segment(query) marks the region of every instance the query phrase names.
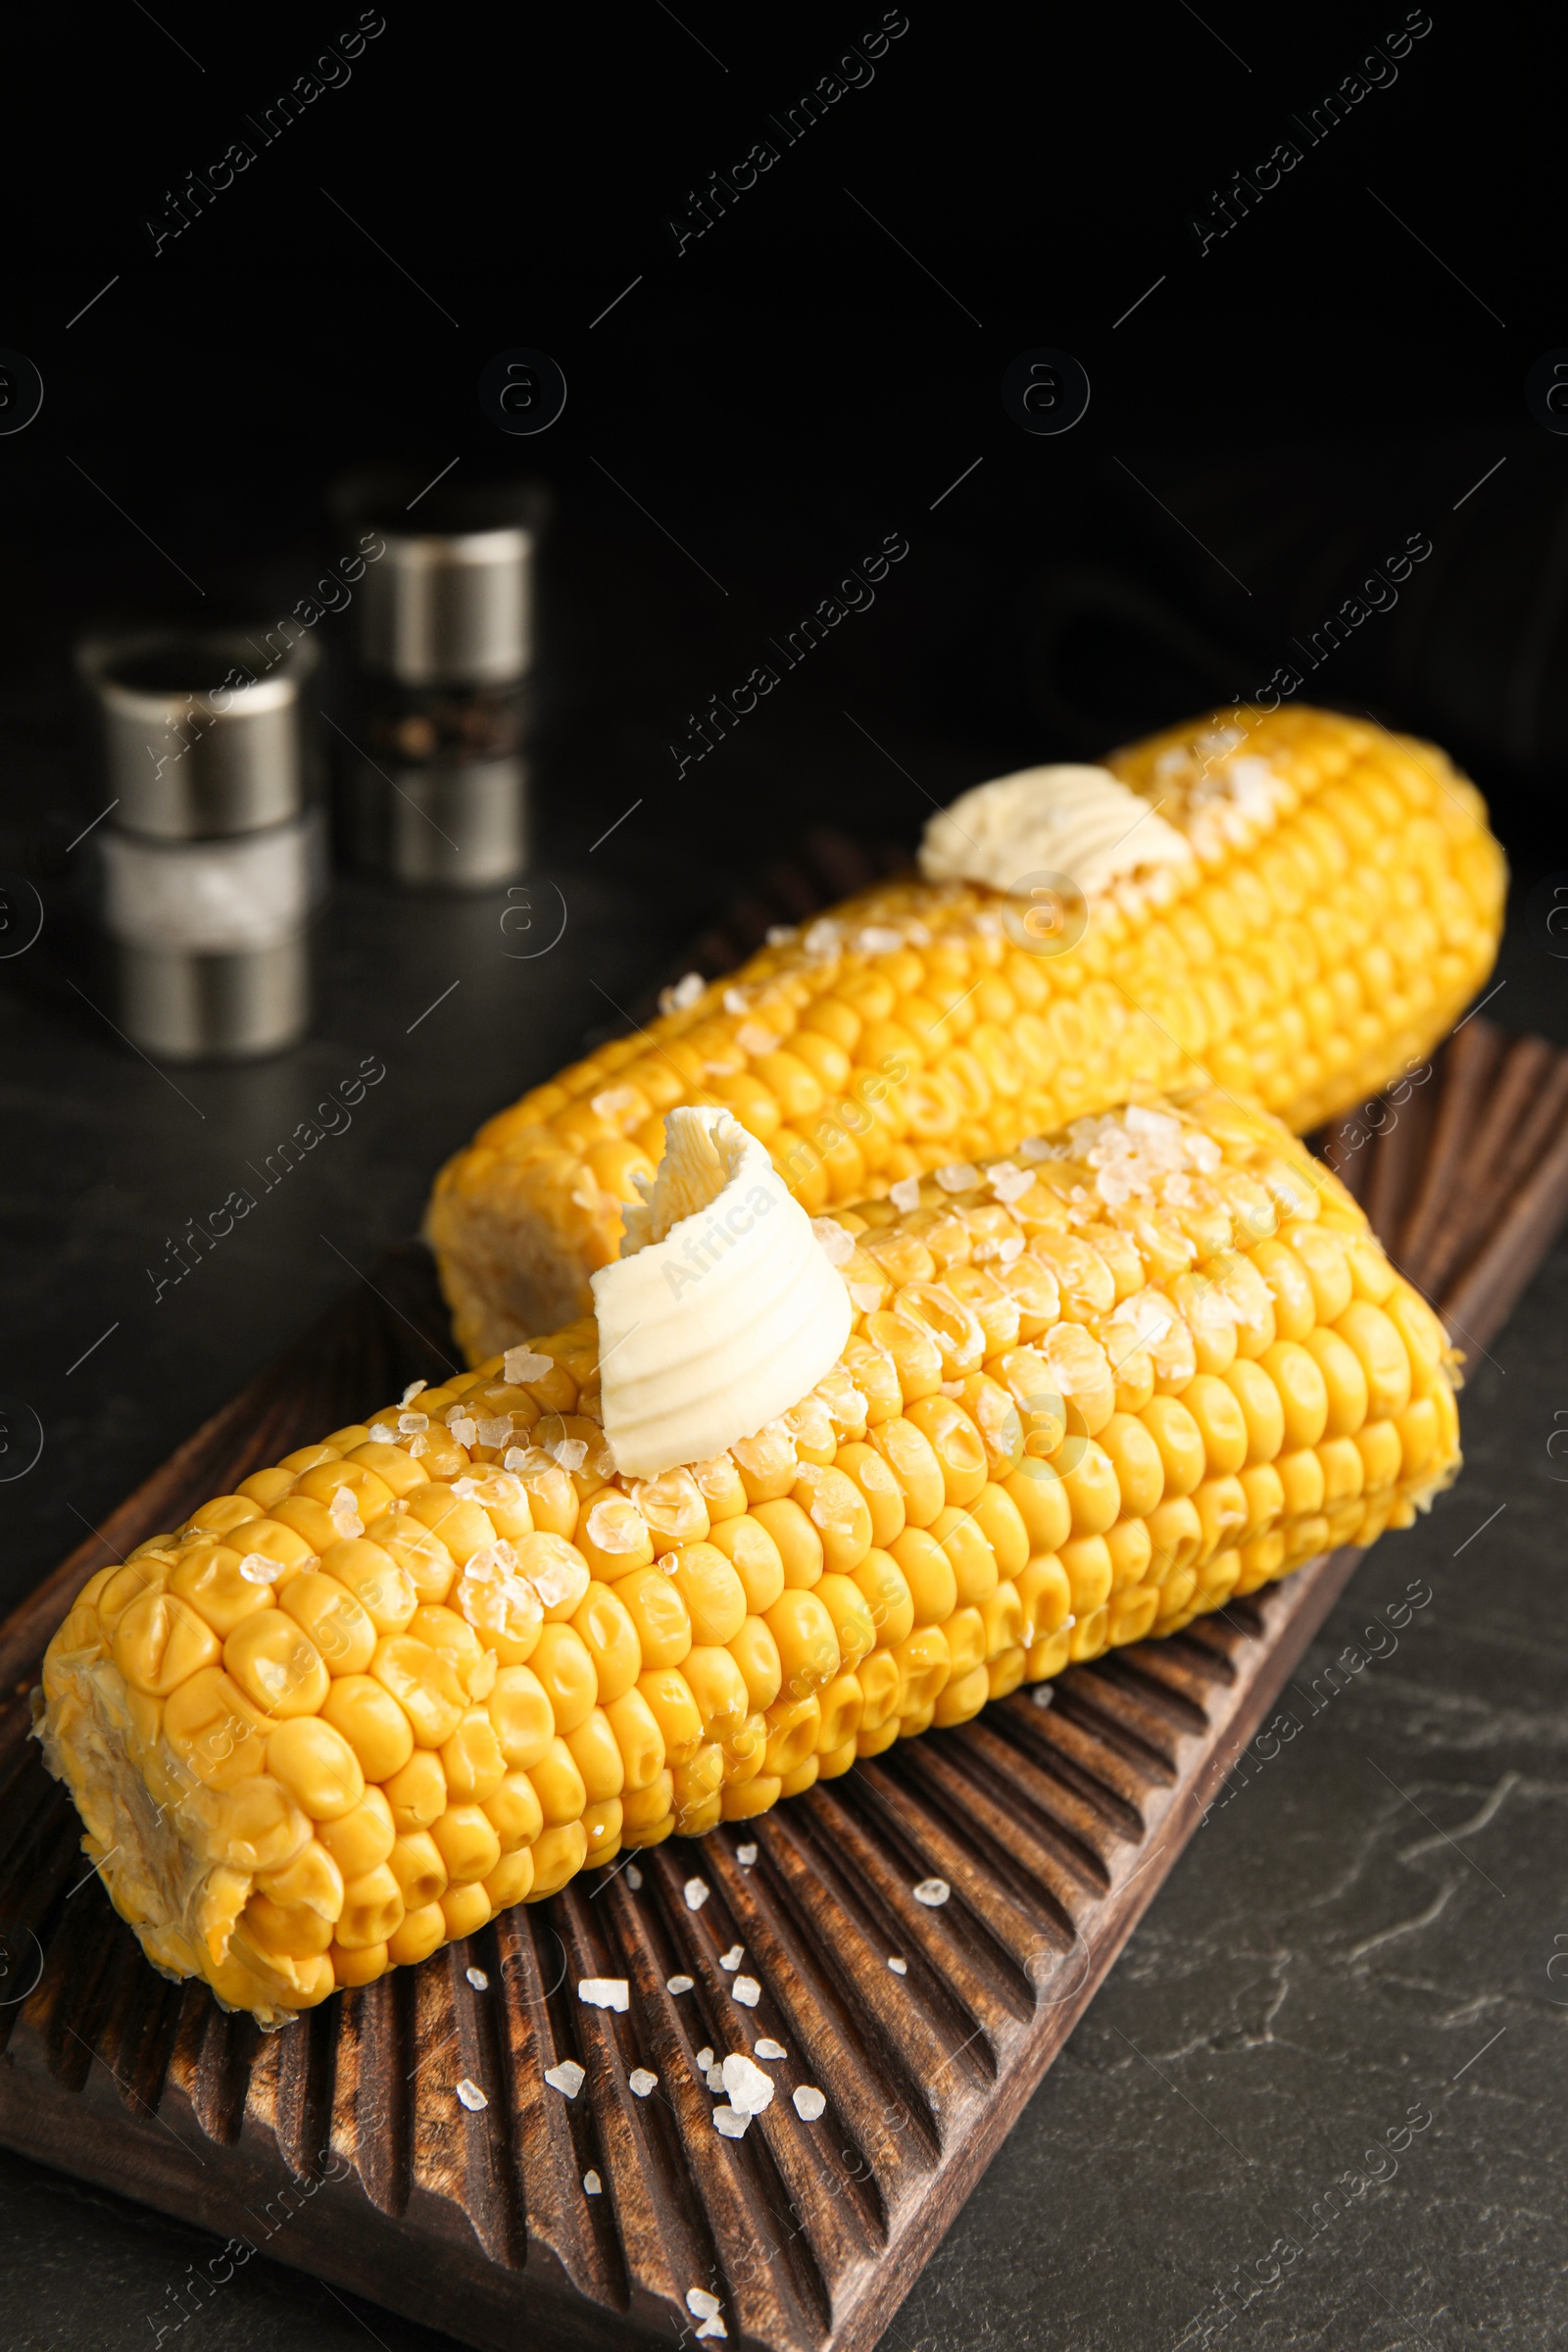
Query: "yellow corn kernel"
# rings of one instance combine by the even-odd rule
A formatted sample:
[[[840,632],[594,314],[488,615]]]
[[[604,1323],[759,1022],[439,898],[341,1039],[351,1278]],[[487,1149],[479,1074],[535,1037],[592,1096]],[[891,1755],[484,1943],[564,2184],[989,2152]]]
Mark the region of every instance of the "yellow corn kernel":
[[[279,1591],[278,1605],[313,1640],[331,1675],[362,1674],[368,1669],[378,1637],[376,1628],[364,1607],[336,1578],[317,1571],[292,1577]]]
[[[388,1864],[384,1864],[345,1884],[343,1909],[337,1924],[335,1942],[342,1950],[354,1952],[384,1944],[402,1921],[406,1907],[399,1886]]]
[[[308,1816],[317,1822],[334,1822],[355,1810],[366,1793],[366,1776],[352,1747],[343,1735],[318,1717],[298,1717],[279,1724],[267,1740],[267,1769]]]
[[[637,1690],[653,1717],[664,1748],[665,1762],[671,1767],[687,1760],[703,1740],[702,1719],[696,1700],[679,1668],[647,1670],[639,1679]]]
[[[620,1581],[615,1593],[632,1621],[644,1665],[655,1668],[677,1667],[691,1649],[693,1639],[691,1619],[680,1592],[672,1578],[660,1568],[650,1567]]]
[[[487,1877],[501,1858],[500,1840],[494,1827],[479,1805],[472,1803],[454,1803],[433,1823],[427,1835],[435,1846],[452,1887],[461,1887]]]
[[[675,1551],[668,1580],[685,1603],[693,1642],[703,1646],[721,1645],[739,1634],[748,1613],[745,1588],[729,1560],[711,1544],[702,1540]]]
[[[500,1785],[483,1802],[481,1809],[496,1833],[504,1857],[534,1842],[544,1828],[543,1809],[536,1789],[526,1772],[514,1771],[507,1774]]]
[[[325,1661],[307,1634],[279,1609],[271,1609],[244,1619],[223,1644],[224,1668],[255,1705],[273,1718],[316,1715],[321,1710],[330,1686]]]
[[[449,1885],[449,1873],[441,1851],[427,1831],[421,1830],[400,1836],[396,1840],[386,1866],[397,1883],[408,1913],[420,1910],[438,1902]]]
[[[168,1580],[168,1591],[189,1603],[221,1642],[243,1619],[271,1604],[272,1595],[268,1586],[246,1578],[241,1572],[244,1553],[223,1544],[198,1544],[183,1553]]]
[[[426,1747],[416,1748],[406,1764],[381,1785],[397,1831],[401,1836],[427,1829],[445,1809],[449,1799],[448,1782],[441,1753]]]
[[[317,1823],[317,1839],[338,1867],[343,1879],[358,1878],[386,1860],[397,1836],[387,1800],[381,1788],[368,1786],[362,1803],[335,1821]]]
[[[400,1966],[418,1964],[447,1939],[448,1929],[445,1914],[439,1901],[433,1901],[423,1907],[406,1911],[403,1921],[387,1940],[386,1950],[389,1963]]]
[[[784,1567],[777,1544],[760,1521],[749,1510],[745,1515],[735,1516],[711,1526],[710,1542],[729,1560],[743,1588],[749,1615],[761,1615],[778,1597],[785,1585]]]
[[[414,1733],[410,1720],[391,1693],[369,1676],[354,1676],[332,1682],[321,1707],[321,1718],[340,1733],[358,1759],[368,1784],[381,1785],[406,1764],[414,1750]]]
[[[914,1625],[914,1603],[908,1583],[897,1561],[885,1551],[872,1548],[856,1573],[855,1582],[865,1602],[878,1647],[893,1648],[906,1637]]]
[[[115,1664],[129,1686],[151,1696],[165,1697],[191,1674],[215,1663],[220,1653],[217,1635],[194,1608],[174,1594],[156,1589],[142,1592],[121,1614],[110,1648]],[[240,1675],[235,1677],[249,1698],[265,1703]]]
[[[614,1732],[603,1710],[596,1708],[566,1738],[566,1744],[577,1767],[590,1804],[600,1803],[620,1794],[625,1785],[625,1770]]]

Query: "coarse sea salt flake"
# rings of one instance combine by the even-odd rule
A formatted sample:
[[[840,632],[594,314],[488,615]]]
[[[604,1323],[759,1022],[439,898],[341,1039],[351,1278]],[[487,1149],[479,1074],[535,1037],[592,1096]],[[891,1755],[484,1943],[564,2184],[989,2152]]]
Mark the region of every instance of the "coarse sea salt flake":
[[[484,2091],[468,2078],[464,2078],[455,2084],[456,2094],[466,2110],[479,2111],[488,2107],[489,2101]]]
[[[686,974],[672,986],[662,991],[659,1000],[661,1012],[665,1013],[690,1009],[700,1002],[707,986],[701,974],[694,971]]]
[[[745,2054],[732,2054],[724,2059],[721,2072],[723,2086],[732,2105],[742,2113],[760,2113],[771,2101],[774,2094],[773,2081]]]
[[[949,1900],[951,1889],[949,1883],[939,1877],[930,1877],[917,1884],[912,1890],[916,1900],[926,1907],[935,1908],[942,1906]]]
[[[863,1283],[852,1283],[847,1286],[852,1304],[862,1313],[870,1313],[876,1311],[884,1295],[880,1287]]]
[[[597,2170],[589,2170],[583,2177],[583,2188],[586,2195],[597,2196],[603,2193],[603,2181]]]
[[[476,1966],[469,1966],[466,1971],[466,1982],[477,1990],[489,1989],[489,1977],[483,1969]]]
[[[982,1181],[979,1170],[970,1162],[956,1162],[935,1170],[935,1181],[947,1193],[956,1194],[976,1188]]]
[[[699,2068],[705,2075],[714,2065],[714,2052],[710,2045],[705,2045],[698,2051],[696,2062]]]
[[[732,1989],[733,1996],[737,2002],[754,2008],[759,2002],[761,1988],[759,1981],[750,1975],[741,1975],[736,1978]]]
[[[676,1974],[666,1980],[666,1990],[672,1995],[677,1996],[693,1988],[694,1979],[687,1974]]]
[[[656,2073],[646,2068],[638,2068],[632,2072],[628,2078],[629,2088],[640,2098],[647,2098],[657,2086],[659,2079]]]
[[[707,2289],[695,2287],[688,2290],[686,2298],[687,2307],[692,2314],[700,2319],[708,2319],[716,2315],[721,2307],[719,2298]]]
[[[731,1972],[738,1969],[745,1952],[744,1944],[737,1943],[720,1956],[720,1966],[727,1971]]]
[[[577,2095],[585,2079],[585,2069],[575,2061],[566,2059],[544,2071],[544,2081],[570,2100]]]
[[[243,1580],[256,1585],[269,1586],[276,1582],[283,1573],[284,1564],[258,1552],[247,1552],[240,1562],[239,1572]]]
[[[759,2058],[769,2061],[780,2061],[788,2055],[784,2045],[769,2037],[762,2037],[755,2045],[755,2053]]]
[[[895,1207],[903,1213],[910,1213],[919,1207],[920,1180],[917,1175],[910,1175],[891,1185],[888,1196]]]
[[[831,1264],[839,1266],[848,1262],[855,1252],[855,1239],[831,1217],[816,1217],[811,1220],[811,1232]]]
[[[632,1891],[640,1890],[644,1883],[643,1873],[636,1864],[627,1864],[625,1871],[625,1883]]]
[[[411,1382],[403,1393],[400,1401],[402,1407],[408,1407],[417,1396],[427,1388],[428,1382],[421,1378]]]
[[[713,2123],[720,2134],[732,2139],[742,2139],[752,2121],[751,2114],[738,2111],[731,2104],[719,2104],[712,2112]]]
[[[516,1346],[506,1349],[503,1358],[503,1371],[506,1384],[517,1386],[546,1377],[553,1367],[553,1359],[524,1346]]]
[[[582,2003],[625,2013],[629,2006],[629,1984],[627,1979],[588,1978],[580,1981],[577,1988],[579,1999]]]
[[[825,2111],[827,2103],[823,2092],[813,2085],[802,2085],[797,2087],[793,2095],[793,2102],[799,2116],[805,2121],[811,2122],[818,2120]]]
[[[709,1897],[710,1889],[708,1884],[700,1878],[694,1876],[685,1883],[683,1889],[684,1899],[688,1908],[694,1912],[700,1910]]]
[[[755,1841],[736,1845],[736,1858],[742,1867],[750,1867],[756,1863],[759,1849]]]
[[[887,1964],[890,1971],[901,1976],[907,1976],[907,1962],[899,1955],[889,1956]]]

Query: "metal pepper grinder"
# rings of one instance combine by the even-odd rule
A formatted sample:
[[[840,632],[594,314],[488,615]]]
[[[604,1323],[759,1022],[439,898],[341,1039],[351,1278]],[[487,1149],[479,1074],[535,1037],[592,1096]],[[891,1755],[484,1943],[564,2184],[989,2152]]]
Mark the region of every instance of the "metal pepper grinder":
[[[413,889],[477,891],[504,885],[524,871],[529,848],[527,745],[532,713],[534,558],[543,510],[532,488],[449,490],[410,497],[408,482],[383,477],[345,485],[333,502],[342,515],[382,540],[383,553],[369,555],[359,598],[359,676],[343,767],[342,810],[348,854],[354,862]]]
[[[89,638],[77,648],[77,669],[93,700],[108,809],[95,834],[97,912],[110,949],[117,1022],[133,1044],[158,1058],[241,1059],[273,1053],[298,1041],[311,1012],[309,923],[324,888],[326,859],[305,708],[317,661],[316,646],[219,630],[166,629]]]

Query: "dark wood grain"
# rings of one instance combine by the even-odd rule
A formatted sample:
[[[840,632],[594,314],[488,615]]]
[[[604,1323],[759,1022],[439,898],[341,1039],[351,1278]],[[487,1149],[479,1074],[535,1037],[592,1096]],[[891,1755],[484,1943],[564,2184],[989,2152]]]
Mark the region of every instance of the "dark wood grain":
[[[220,1411],[0,1628],[0,2141],[182,2216],[493,2352],[689,2340],[689,2289],[717,2294],[730,2341],[780,2352],[868,2352],[1063,2041],[1358,1561],[1342,1551],[1165,1642],[1127,1648],[875,1760],[762,1818],[693,1844],[670,1842],[571,1887],[270,2036],[150,1970],[79,1854],[79,1824],[27,1740],[26,1696],[42,1646],[85,1576],[257,1467],[438,1369],[452,1351],[427,1257],[411,1244],[372,1268],[316,1331]],[[1568,1208],[1568,1055],[1473,1021],[1405,1097],[1367,1106],[1318,1142],[1469,1348],[1491,1341]],[[747,2049],[763,2034],[787,2046],[774,2101],[740,2143],[719,2136],[696,2051]],[[712,946],[733,960],[790,905],[803,913],[858,882],[852,857],[816,858],[760,894]],[[585,1975],[625,1975],[632,1992],[625,2017],[580,2005],[573,1988]],[[720,1956],[738,1941],[762,1991],[756,2010],[739,2007]],[[572,2102],[543,2082],[563,2056],[588,2070]],[[802,2122],[788,2094],[805,2082],[827,2096],[821,2122]],[[911,1890],[935,1875],[953,1891],[931,1910]],[[471,2113],[454,2094],[466,2076],[490,2103]],[[711,1890],[695,1913],[681,1890],[694,1874]],[[630,2085],[639,2066],[659,2077],[647,2099]]]

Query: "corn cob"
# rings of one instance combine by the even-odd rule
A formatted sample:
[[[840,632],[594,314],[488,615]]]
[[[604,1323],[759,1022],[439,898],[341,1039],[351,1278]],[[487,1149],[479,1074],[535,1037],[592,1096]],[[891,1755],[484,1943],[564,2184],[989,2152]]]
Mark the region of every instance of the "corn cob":
[[[640,1481],[615,1471],[595,1319],[574,1323],[289,1455],[89,1580],[49,1646],[34,1716],[50,1768],[70,1785],[110,1894],[160,1969],[206,1978],[223,2001],[270,2023],[427,1953],[620,1850],[750,1817],[891,1745],[1114,1645],[1172,1631],[1325,1550],[1405,1525],[1458,1467],[1451,1357],[1436,1316],[1388,1263],[1351,1198],[1268,1113],[1213,1091],[1090,1119],[984,1169],[956,1163],[815,1224],[846,1340],[837,1363],[785,1414],[708,1459]]]
[[[1110,759],[1111,774],[1159,810],[1134,836],[1172,822],[1198,855],[1187,866],[1092,889],[1075,924],[1041,938],[1005,892],[961,882],[882,885],[762,951],[727,982],[685,981],[651,1028],[607,1045],[488,1122],[439,1175],[425,1224],[468,1361],[587,1310],[591,1271],[615,1257],[624,1206],[660,1155],[662,1114],[675,1104],[722,1104],[760,1142],[809,1212],[886,1194],[893,1183],[957,1158],[980,1159],[1145,1088],[1169,1089],[1204,1078],[1261,1097],[1296,1132],[1307,1132],[1415,1063],[1447,1029],[1491,968],[1500,925],[1505,871],[1480,797],[1437,750],[1332,713],[1288,707],[1270,717],[1243,710],[1162,735]]]

